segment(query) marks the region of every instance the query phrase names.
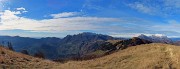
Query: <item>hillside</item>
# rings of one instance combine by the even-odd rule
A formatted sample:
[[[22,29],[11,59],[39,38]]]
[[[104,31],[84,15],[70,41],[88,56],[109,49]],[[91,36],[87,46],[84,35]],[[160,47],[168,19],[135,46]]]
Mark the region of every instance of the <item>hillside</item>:
[[[4,48],[0,47],[0,68],[7,68],[20,69],[24,68],[39,69],[46,69],[44,68],[51,69],[178,69],[180,68],[180,64],[179,60],[180,56],[180,50],[179,52],[180,47],[171,45],[164,44],[160,44],[156,43],[157,44],[148,44],[130,47],[126,49],[122,50],[119,50],[119,51],[109,55],[103,57],[90,60],[82,61],[69,61],[65,63],[58,63],[33,57],[14,52]]]
[[[44,52],[42,53],[44,54],[46,58],[53,58],[57,56],[52,55],[56,53],[56,50],[53,50],[57,48],[56,47],[61,40],[60,38],[50,37],[43,38],[39,39],[27,37],[13,36],[0,36],[0,45],[7,46],[7,43],[10,42],[12,43],[13,48],[16,52],[20,52],[24,50],[27,50],[29,54],[33,56],[36,52],[37,54],[37,50],[38,51]]]
[[[61,68],[72,69],[107,69],[178,69],[180,68],[179,64],[180,65],[179,59],[180,57],[180,50],[179,52],[180,47],[171,45],[163,44],[144,44],[146,45],[142,45],[126,48],[128,49],[120,50],[120,51],[104,57],[91,60],[85,61],[71,61],[64,64],[60,65]]]
[[[51,68],[56,67],[57,63],[47,60],[43,60],[43,59],[36,58],[26,55],[19,53],[14,52],[9,50],[9,49],[4,48],[0,46],[0,69],[8,69],[6,68],[11,69],[28,69],[26,68],[30,69],[28,68],[35,69],[40,69]],[[52,66],[53,65],[55,66]]]

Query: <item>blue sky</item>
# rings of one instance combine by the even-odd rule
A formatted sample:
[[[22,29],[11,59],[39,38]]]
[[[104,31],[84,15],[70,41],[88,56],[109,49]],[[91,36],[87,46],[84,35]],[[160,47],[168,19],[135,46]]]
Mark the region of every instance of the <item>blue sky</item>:
[[[146,35],[155,34],[159,34],[166,35],[170,37],[180,37],[180,0],[0,0],[0,35],[6,35],[15,36],[17,35],[27,37],[63,37],[69,34],[75,34],[83,32],[92,32],[110,35],[116,37],[131,37],[136,36],[140,34],[148,34]]]

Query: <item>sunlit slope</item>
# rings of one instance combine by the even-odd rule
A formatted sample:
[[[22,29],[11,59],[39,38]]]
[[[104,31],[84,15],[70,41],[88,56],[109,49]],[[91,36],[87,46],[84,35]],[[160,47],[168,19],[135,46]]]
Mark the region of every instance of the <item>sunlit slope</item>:
[[[166,69],[180,69],[180,47],[171,45],[163,44],[145,44],[147,45],[142,45],[131,47],[128,48],[124,50],[120,50],[120,51],[104,57],[91,60],[85,61],[71,61],[64,64],[60,65],[61,68],[72,69],[154,69],[158,68],[157,69],[161,68]]]
[[[57,63],[50,61],[37,58],[36,58],[26,55],[19,53],[18,53],[11,51],[8,49],[1,47],[0,48],[0,69],[40,69],[51,68],[55,67],[56,69],[56,65]]]

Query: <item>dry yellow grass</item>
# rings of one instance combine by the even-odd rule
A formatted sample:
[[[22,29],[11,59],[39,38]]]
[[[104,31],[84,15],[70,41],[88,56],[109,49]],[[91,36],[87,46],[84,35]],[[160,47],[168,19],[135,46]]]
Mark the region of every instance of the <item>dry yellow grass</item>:
[[[56,68],[56,64],[58,67],[58,63],[53,62],[48,60],[44,60],[42,59],[36,58],[26,55],[19,53],[14,52],[2,47],[0,47],[0,69],[44,69],[48,68],[46,69]]]
[[[67,69],[180,69],[180,61],[179,63],[180,55],[180,47],[170,45],[162,44],[145,44],[147,45],[143,45],[127,48],[129,49],[122,50],[118,52],[112,54],[101,58],[93,59],[95,60],[81,61],[71,61],[64,64],[61,64],[60,67],[64,69],[64,68]]]
[[[124,50],[121,50],[117,52],[103,57],[85,61],[70,61],[66,63],[62,64],[61,63],[57,63],[50,61],[40,59],[31,57],[17,53],[14,54],[13,52],[9,51],[7,52],[11,53],[12,56],[8,55],[11,57],[16,56],[16,63],[11,63],[16,67],[34,69],[38,69],[36,68],[42,69],[46,69],[44,68],[51,69],[180,69],[180,47],[171,45],[154,43],[156,44],[148,44],[131,47],[128,48]],[[5,60],[9,62],[10,60],[6,58],[0,57],[0,62],[3,58],[3,62]],[[26,58],[30,60],[31,61],[26,61],[24,59],[22,63],[21,60],[21,59]],[[7,64],[3,66],[6,66],[10,68],[11,66]],[[15,60],[15,57],[14,58]]]

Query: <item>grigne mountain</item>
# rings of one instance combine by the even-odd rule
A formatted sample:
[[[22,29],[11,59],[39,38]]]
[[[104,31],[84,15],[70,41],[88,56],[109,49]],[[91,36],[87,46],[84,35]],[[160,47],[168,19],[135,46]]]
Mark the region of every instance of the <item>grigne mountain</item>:
[[[51,37],[41,38],[19,37],[21,36],[0,36],[0,68],[4,69],[8,68],[13,69],[25,69],[29,68],[38,69],[89,69],[95,69],[99,68],[106,69],[162,69],[179,69],[180,67],[179,56],[180,58],[180,53],[179,49],[180,41],[176,38],[169,38],[166,36],[155,36],[157,35],[147,36],[143,34],[142,34],[136,37],[130,38],[120,38],[114,37],[107,35],[99,34],[88,32],[83,32],[85,33],[81,33],[73,35],[67,35],[66,37],[62,38]]]

